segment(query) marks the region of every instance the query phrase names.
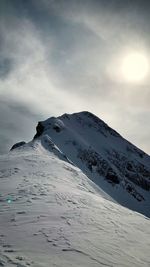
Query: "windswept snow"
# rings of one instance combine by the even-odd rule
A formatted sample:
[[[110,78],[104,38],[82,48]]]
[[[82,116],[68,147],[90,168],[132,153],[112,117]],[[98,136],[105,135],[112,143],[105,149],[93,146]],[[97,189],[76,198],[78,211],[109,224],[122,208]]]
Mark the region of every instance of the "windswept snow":
[[[48,267],[52,266],[63,267],[75,267],[79,266],[84,267],[98,267],[103,266],[112,267],[142,267],[146,267],[150,266],[150,227],[149,218],[125,208],[111,201],[111,198],[76,167],[71,164],[58,147],[52,144],[50,150],[44,145],[40,139],[35,142],[25,145],[14,150],[7,155],[0,157],[0,266],[15,267]]]

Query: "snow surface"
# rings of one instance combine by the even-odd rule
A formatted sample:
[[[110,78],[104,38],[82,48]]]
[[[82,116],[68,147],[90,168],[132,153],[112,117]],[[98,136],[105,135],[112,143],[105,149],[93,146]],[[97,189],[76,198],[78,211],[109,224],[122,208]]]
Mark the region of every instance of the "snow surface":
[[[71,162],[85,173],[89,178],[118,203],[131,209],[150,217],[150,157],[145,153],[133,145],[123,138],[114,130],[96,116],[88,112],[78,112],[80,113],[69,114],[65,114],[57,118],[52,117],[40,123],[37,128],[38,134],[34,140],[38,139],[42,144],[45,149],[49,150],[49,137],[50,139],[50,143],[53,143],[67,158]],[[112,173],[115,177],[113,182],[109,177]],[[98,159],[95,166],[93,162],[94,157]]]
[[[23,146],[12,151],[7,155],[0,157],[0,266],[15,267],[48,267],[52,266],[59,267],[90,267],[111,266],[115,267],[138,266],[136,267],[150,266],[150,223],[148,218],[112,202],[110,196],[88,178],[81,170],[74,166],[69,160],[60,150],[56,144],[54,145],[48,137],[44,137],[44,141],[40,139]]]

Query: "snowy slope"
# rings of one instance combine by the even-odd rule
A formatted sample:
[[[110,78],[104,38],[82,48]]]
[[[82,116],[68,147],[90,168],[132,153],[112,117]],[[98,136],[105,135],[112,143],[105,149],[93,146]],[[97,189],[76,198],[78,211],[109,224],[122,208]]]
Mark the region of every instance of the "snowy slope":
[[[95,183],[116,201],[121,204],[129,208],[140,212],[149,217],[150,213],[150,157],[139,149],[120,136],[117,132],[112,129],[105,123],[94,115],[88,112],[79,112],[81,113],[70,114],[65,114],[57,118],[52,117],[45,121],[39,123],[37,127],[37,132],[34,139],[39,139],[47,150],[49,141],[56,145],[73,164],[77,166]],[[47,143],[48,144],[43,140],[47,139]]]
[[[75,267],[79,266],[86,267],[91,267],[109,266],[118,267],[133,266],[146,267],[150,266],[150,258],[149,254],[150,244],[149,236],[150,232],[150,224],[148,218],[140,214],[125,208],[110,201],[108,196],[79,170],[77,167],[73,166],[56,145],[54,145],[47,135],[28,144],[13,150],[7,155],[0,157],[0,262],[0,266],[15,267],[48,267],[52,266],[63,267]]]

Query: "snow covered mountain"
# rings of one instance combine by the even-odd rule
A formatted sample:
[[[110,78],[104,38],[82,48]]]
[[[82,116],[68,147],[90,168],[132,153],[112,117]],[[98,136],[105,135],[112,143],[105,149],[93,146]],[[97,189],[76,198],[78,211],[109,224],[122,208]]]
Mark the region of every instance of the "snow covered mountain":
[[[57,118],[52,117],[45,121],[37,123],[37,132],[34,138],[40,140],[42,146],[49,150],[49,145],[53,144],[76,166],[80,168],[88,177],[116,201],[121,204],[127,207],[142,213],[150,217],[150,157],[139,149],[120,136],[117,132],[112,129],[104,122],[94,115],[88,112],[81,112],[70,115],[65,114]]]
[[[70,115],[65,114],[58,118],[51,118],[38,124],[36,135],[32,141],[26,144],[22,142],[14,145],[11,151],[6,155],[0,157],[0,266],[15,267],[47,267],[51,266],[64,267],[76,266],[89,267],[109,266],[113,267],[142,266],[150,266],[149,250],[150,246],[149,236],[150,232],[150,225],[148,217],[119,205],[119,203],[143,213],[149,215],[149,168],[149,156],[128,142],[98,118],[87,112],[83,112]],[[137,173],[137,183],[129,174]],[[129,184],[133,190],[127,189]]]

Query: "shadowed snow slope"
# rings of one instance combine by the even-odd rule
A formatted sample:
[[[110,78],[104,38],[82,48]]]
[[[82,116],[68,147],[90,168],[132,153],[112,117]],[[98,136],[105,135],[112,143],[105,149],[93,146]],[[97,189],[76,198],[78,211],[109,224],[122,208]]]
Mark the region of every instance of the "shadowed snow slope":
[[[70,114],[65,114],[57,118],[52,117],[45,121],[39,122],[34,140],[39,140],[45,149],[50,150],[52,143],[62,153],[61,155],[78,167],[97,185],[117,202],[122,205],[139,212],[149,217],[150,213],[150,157],[145,153],[127,141],[96,116],[88,112],[79,112],[81,113]]]
[[[78,121],[75,125],[76,128],[69,129],[69,124],[61,123],[67,120],[62,118],[62,121],[57,121],[57,125],[49,129],[38,139],[13,150],[7,155],[0,157],[0,266],[15,267],[48,267],[52,266],[63,267],[77,266],[84,267],[98,267],[103,266],[124,267],[129,266],[146,267],[150,266],[150,262],[149,251],[150,243],[149,239],[150,229],[149,219],[141,214],[134,212],[111,201],[110,197],[98,186],[93,182],[80,170],[70,162],[70,157],[73,162],[77,163],[76,151],[73,145],[68,145],[65,140],[78,142],[84,149],[89,147],[90,140],[96,141],[96,132],[93,137],[85,138],[82,134],[81,128],[78,129]],[[98,149],[104,145],[100,142],[93,148]],[[64,141],[60,150],[60,138]],[[135,160],[138,160],[138,156],[135,151]],[[73,156],[71,157],[70,147],[73,151]],[[55,130],[60,135],[57,138]],[[115,190],[113,185],[107,184]],[[64,147],[66,155],[62,152]],[[55,136],[56,142],[52,142]],[[115,146],[115,141],[111,147]],[[59,133],[59,127],[62,129]]]

